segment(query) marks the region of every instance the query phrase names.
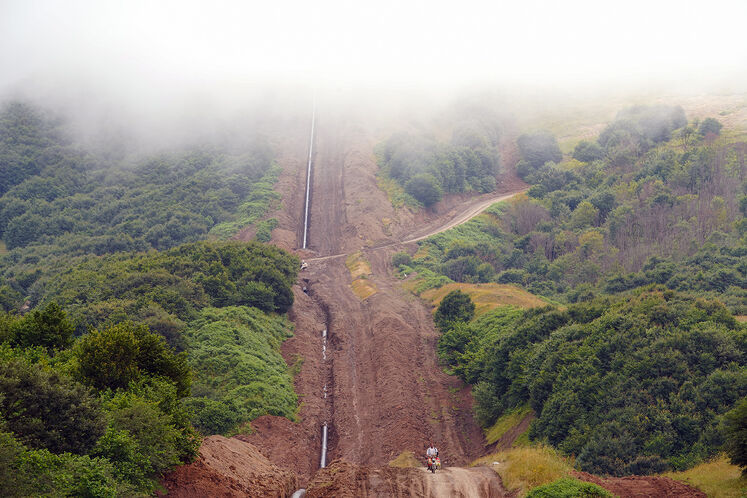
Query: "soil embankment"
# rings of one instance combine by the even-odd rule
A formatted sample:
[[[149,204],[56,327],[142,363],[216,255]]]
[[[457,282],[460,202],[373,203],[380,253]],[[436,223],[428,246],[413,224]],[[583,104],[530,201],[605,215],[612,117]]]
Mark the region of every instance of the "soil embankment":
[[[166,476],[162,483],[168,491],[168,496],[180,498],[201,498],[209,496],[236,497],[252,496],[275,497],[289,497],[297,487],[297,480],[295,475],[270,463],[254,446],[233,438],[229,439],[221,436],[210,436],[203,441],[197,460],[189,465],[182,466]]]

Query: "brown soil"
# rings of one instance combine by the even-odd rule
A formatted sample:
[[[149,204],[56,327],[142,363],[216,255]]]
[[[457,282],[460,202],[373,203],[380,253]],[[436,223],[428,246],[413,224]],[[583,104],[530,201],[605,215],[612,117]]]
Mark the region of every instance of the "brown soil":
[[[208,496],[237,497],[251,496],[278,497],[290,496],[297,487],[297,479],[293,473],[279,468],[268,461],[254,446],[236,439],[228,439],[221,436],[210,436],[203,441],[197,460],[191,464],[180,467],[164,477],[162,483],[168,492],[168,496],[188,498],[200,498]]]
[[[680,498],[706,498],[706,494],[682,483],[666,477],[654,477],[632,476],[617,478],[603,478],[582,472],[574,472],[573,475],[578,479],[596,484],[610,491],[621,498],[642,498],[646,497],[657,498],[675,497]]]
[[[495,474],[491,469],[485,467],[465,468],[444,468],[434,474],[423,468],[405,468],[383,467],[376,468],[351,464],[341,460],[336,460],[328,467],[318,472],[309,484],[306,495],[308,498],[345,497],[355,498],[362,497],[424,497],[439,498],[506,497],[511,495],[505,492]]]

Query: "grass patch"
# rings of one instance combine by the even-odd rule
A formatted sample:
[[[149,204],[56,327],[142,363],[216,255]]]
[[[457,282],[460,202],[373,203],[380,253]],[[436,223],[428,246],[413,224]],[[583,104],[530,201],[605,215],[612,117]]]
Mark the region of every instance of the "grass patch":
[[[372,282],[364,278],[359,278],[351,283],[351,286],[354,293],[360,300],[364,300],[377,292],[377,288]]]
[[[704,463],[685,471],[679,472],[669,472],[662,475],[698,488],[710,497],[717,498],[739,498],[747,495],[747,477],[741,475],[740,467],[730,464],[725,456],[721,456],[711,461]]]
[[[471,464],[472,466],[481,465],[491,466],[500,476],[505,487],[511,492],[518,490],[521,496],[533,488],[547,484],[561,478],[568,477],[573,469],[573,460],[562,456],[555,450],[548,446],[539,445],[537,446],[515,448],[486,456],[476,460]],[[492,464],[499,462],[496,466]]]
[[[349,256],[346,260],[346,266],[350,273],[352,281],[351,286],[354,293],[360,300],[364,300],[377,292],[376,285],[367,278],[371,275],[371,269],[370,265],[363,257],[360,251]]]
[[[381,174],[377,175],[377,183],[379,188],[386,193],[389,200],[394,208],[399,209],[405,206],[417,210],[424,206],[413,197],[405,192],[404,188],[393,179]]]
[[[735,319],[741,323],[743,323],[747,322],[747,315],[737,315],[736,314]]]
[[[469,295],[475,305],[476,316],[480,316],[498,307],[510,305],[521,309],[545,306],[550,303],[514,285],[493,283],[476,284],[458,283],[450,283],[439,288],[427,290],[422,293],[421,297],[429,301],[436,307],[446,295],[454,290],[460,290]]]
[[[485,432],[487,443],[492,444],[499,440],[502,436],[512,428],[518,425],[524,418],[532,413],[532,409],[528,406],[523,407],[512,410],[500,417],[492,427],[488,428]]]
[[[390,467],[405,468],[417,468],[421,466],[421,463],[417,459],[412,451],[407,451],[407,450],[400,453],[395,459],[391,460],[388,464]]]
[[[371,275],[371,269],[370,265],[362,256],[361,251],[349,255],[346,260],[346,266],[351,274],[351,278],[354,280],[362,276]]]

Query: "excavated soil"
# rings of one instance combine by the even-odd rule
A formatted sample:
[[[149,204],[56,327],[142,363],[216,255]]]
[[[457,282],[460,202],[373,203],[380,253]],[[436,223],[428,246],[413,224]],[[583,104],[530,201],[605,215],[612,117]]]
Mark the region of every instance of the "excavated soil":
[[[504,491],[493,471],[485,467],[465,468],[445,468],[433,474],[422,468],[404,468],[382,467],[377,468],[352,464],[338,459],[328,467],[318,472],[307,488],[307,498],[335,498],[348,497],[352,498],[379,497],[468,498],[478,497],[499,498],[513,496]]]
[[[632,476],[617,478],[603,478],[582,472],[573,472],[574,476],[581,480],[596,484],[610,491],[621,498],[663,498],[667,497],[692,498],[707,498],[706,494],[682,483],[666,477],[654,477]]]
[[[265,497],[286,497],[291,495],[297,487],[297,479],[293,473],[279,468],[268,461],[254,446],[236,439],[230,439],[220,436],[210,436],[203,441],[197,460],[189,465],[182,466],[164,477],[162,483],[168,492],[168,496],[184,498],[260,496]]]

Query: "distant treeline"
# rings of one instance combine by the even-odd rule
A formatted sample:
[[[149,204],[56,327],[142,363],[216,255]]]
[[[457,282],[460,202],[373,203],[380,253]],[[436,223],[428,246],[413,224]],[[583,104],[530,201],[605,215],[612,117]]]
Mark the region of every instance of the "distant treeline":
[[[440,274],[454,281],[516,283],[537,294],[573,303],[599,293],[611,293],[651,283],[662,283],[675,290],[703,293],[723,300],[733,312],[747,314],[747,183],[742,143],[711,139],[720,128],[705,121],[671,130],[673,126],[682,125],[679,108],[655,108],[649,111],[637,108],[621,113],[621,117],[602,132],[607,149],[596,143],[600,153],[591,157],[575,154],[589,160],[562,164],[529,160],[540,153],[532,147],[548,148],[541,160],[559,153],[553,137],[520,139],[526,180],[532,184],[527,196],[491,208],[485,214],[465,225],[421,242],[421,250],[410,266],[424,274]],[[661,126],[642,127],[648,132],[631,133],[640,128],[630,116],[644,116]],[[589,147],[582,142],[575,151]],[[623,135],[635,140],[621,140]]]
[[[74,256],[132,251],[163,250],[185,243],[205,239],[212,232],[218,237],[230,236],[245,224],[257,222],[278,195],[271,188],[278,172],[272,166],[272,152],[264,142],[256,140],[241,151],[226,152],[211,146],[130,159],[125,155],[101,151],[93,152],[73,140],[63,121],[51,117],[41,109],[22,103],[9,103],[0,108],[0,238],[11,252],[0,259],[0,272],[12,289],[23,296],[34,294],[33,286],[38,277],[61,258],[63,266]]]
[[[455,193],[473,191],[483,193],[493,191],[496,186],[496,176],[500,170],[498,146],[500,135],[498,125],[474,122],[457,126],[449,142],[443,142],[421,134],[415,135],[404,133],[394,135],[377,148],[379,164],[383,172],[402,186],[408,194],[427,207],[439,201],[444,193]]]

